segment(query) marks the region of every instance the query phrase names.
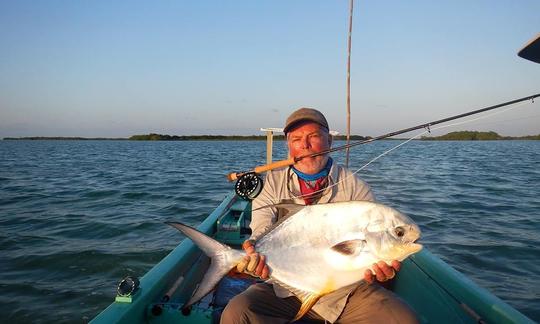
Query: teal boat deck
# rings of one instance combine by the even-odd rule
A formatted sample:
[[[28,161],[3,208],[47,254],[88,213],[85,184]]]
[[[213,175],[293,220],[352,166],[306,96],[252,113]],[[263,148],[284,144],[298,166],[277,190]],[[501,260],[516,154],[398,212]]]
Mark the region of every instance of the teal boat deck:
[[[415,310],[423,323],[532,323],[534,322],[486,290],[480,287],[424,248],[423,250],[403,262],[401,270],[393,282],[392,290],[409,303]],[[140,279],[140,288],[132,297],[132,302],[114,302],[94,319],[90,323],[214,323],[212,316],[213,311],[211,294],[192,307],[189,312],[182,312],[181,307],[195,289],[207,269],[209,261],[190,240],[183,240],[172,252]],[[234,195],[230,195],[220,204],[198,228],[202,232],[214,236],[228,245],[237,246],[250,236],[247,228],[251,214],[251,203],[239,199]]]

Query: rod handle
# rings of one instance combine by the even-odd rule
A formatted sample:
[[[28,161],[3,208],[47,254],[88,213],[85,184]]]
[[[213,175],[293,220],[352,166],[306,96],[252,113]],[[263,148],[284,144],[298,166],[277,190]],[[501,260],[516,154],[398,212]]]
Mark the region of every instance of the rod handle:
[[[279,161],[264,165],[253,168],[253,172],[257,173],[261,173],[279,168],[289,166],[295,164],[295,160],[294,158],[290,158],[288,159]],[[227,174],[227,178],[230,182],[231,181],[237,180],[243,173],[233,173],[235,172]]]

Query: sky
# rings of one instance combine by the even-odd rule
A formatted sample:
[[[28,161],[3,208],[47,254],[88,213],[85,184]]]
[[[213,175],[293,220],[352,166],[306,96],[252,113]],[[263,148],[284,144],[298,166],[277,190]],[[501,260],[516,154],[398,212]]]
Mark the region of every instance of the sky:
[[[136,134],[198,135],[203,134],[244,135],[261,134],[260,127],[282,127],[287,116],[298,107],[314,107],[326,115],[332,130],[346,133],[346,79],[349,0],[241,1],[48,1],[0,0],[0,137],[47,136],[126,137]],[[540,0],[419,1],[358,1],[354,3],[351,68],[351,134],[375,136],[472,110],[540,93],[540,65],[517,57],[516,52],[540,32]],[[540,105],[539,100],[469,123],[434,131],[434,135],[460,130],[494,130],[503,135],[519,136],[540,133]]]

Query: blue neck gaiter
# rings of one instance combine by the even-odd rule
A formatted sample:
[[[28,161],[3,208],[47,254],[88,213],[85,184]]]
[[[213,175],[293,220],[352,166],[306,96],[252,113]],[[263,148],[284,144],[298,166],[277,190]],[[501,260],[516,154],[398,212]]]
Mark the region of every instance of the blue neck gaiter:
[[[327,163],[323,169],[319,172],[315,174],[307,174],[300,171],[293,167],[292,168],[292,169],[299,178],[305,181],[315,181],[321,178],[328,176],[330,169],[332,165],[333,161],[331,157],[329,157]]]

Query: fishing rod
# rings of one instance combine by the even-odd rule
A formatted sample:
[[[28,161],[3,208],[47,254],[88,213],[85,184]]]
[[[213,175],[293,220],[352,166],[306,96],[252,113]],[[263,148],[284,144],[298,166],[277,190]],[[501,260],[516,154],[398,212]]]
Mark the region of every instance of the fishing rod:
[[[319,152],[313,153],[291,158],[260,166],[255,167],[253,170],[244,172],[235,172],[227,174],[227,180],[232,181],[237,180],[235,187],[237,195],[245,199],[254,199],[262,189],[262,181],[258,174],[279,168],[293,165],[303,159],[310,157],[316,157],[356,146],[365,144],[420,129],[426,129],[429,131],[432,126],[454,120],[477,114],[529,100],[533,102],[535,98],[540,97],[540,93],[479,109],[426,123],[411,127],[395,131],[365,140],[358,141],[347,144]]]

